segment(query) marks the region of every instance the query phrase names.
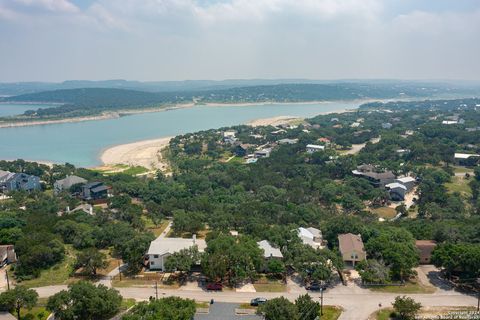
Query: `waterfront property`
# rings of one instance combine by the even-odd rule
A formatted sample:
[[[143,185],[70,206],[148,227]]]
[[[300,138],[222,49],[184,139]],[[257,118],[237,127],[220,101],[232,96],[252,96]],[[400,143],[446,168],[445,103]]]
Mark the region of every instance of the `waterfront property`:
[[[40,178],[36,176],[30,175],[23,173],[13,173],[6,171],[0,171],[0,191],[6,192],[13,191],[32,191],[41,189]]]
[[[108,198],[109,194],[109,192],[111,188],[103,184],[103,182],[92,182],[86,184],[82,186],[82,191],[81,195],[83,200],[90,201],[100,200]]]
[[[168,238],[160,237],[151,242],[150,246],[147,253],[148,259],[148,266],[150,270],[164,271],[166,259],[174,253],[179,251],[183,249],[187,249],[192,247],[197,246],[199,252],[204,252],[207,246],[206,241],[202,239],[196,239],[196,235],[193,235],[193,237],[189,239],[179,238]]]
[[[87,180],[83,178],[73,175],[69,176],[65,178],[60,180],[57,180],[54,184],[54,190],[55,194],[57,194],[65,190],[69,190],[73,185],[79,184],[83,184],[87,183]]]
[[[339,244],[339,248],[343,261],[350,264],[355,268],[355,263],[362,261],[366,259],[366,253],[362,239],[360,235],[351,234],[350,232],[346,234],[339,234],[338,237]]]

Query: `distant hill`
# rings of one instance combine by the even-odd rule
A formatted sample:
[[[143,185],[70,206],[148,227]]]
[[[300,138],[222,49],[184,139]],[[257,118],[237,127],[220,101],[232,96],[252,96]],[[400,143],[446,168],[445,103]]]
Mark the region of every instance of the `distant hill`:
[[[271,102],[301,102],[339,100],[421,98],[455,95],[471,96],[480,93],[479,89],[451,87],[447,84],[431,84],[396,81],[374,81],[370,82],[358,82],[314,83],[295,83],[221,88],[184,91],[186,90],[157,92],[114,88],[83,88],[52,90],[1,98],[0,101],[62,103],[62,106],[28,111],[24,114],[30,118],[69,117],[74,117],[99,114],[105,111],[113,111],[123,109],[130,109],[167,106],[173,104],[186,103],[194,101],[199,104],[206,103],[248,103]],[[111,85],[122,83],[118,80],[112,80]],[[87,85],[83,82],[75,84]]]

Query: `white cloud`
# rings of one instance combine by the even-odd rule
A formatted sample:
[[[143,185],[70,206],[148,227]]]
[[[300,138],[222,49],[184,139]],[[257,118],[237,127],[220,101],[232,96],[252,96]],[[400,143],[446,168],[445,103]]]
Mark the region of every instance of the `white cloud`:
[[[32,7],[39,8],[47,10],[54,12],[74,13],[79,11],[78,7],[73,4],[67,0],[12,0],[15,2],[22,5]]]
[[[459,10],[441,11],[418,9],[391,12],[386,0],[226,0],[209,2],[196,0],[97,0],[82,11],[66,0],[0,0],[0,50],[11,63],[0,62],[3,77],[34,73],[54,77],[58,80],[68,78],[108,78],[155,79],[283,77],[338,78],[479,78],[480,64],[475,56],[480,50],[480,9],[469,12]],[[36,49],[40,47],[47,51],[53,62],[62,61],[62,68],[44,63],[46,57],[36,59],[29,47]],[[2,36],[2,20],[8,21],[9,33]],[[21,50],[15,41],[24,43]],[[19,72],[19,66],[25,67],[24,73]]]

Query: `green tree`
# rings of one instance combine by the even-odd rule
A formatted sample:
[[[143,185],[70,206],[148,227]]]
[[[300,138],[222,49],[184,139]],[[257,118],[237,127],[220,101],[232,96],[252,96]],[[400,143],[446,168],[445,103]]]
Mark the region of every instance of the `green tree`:
[[[267,271],[270,273],[279,275],[285,273],[286,269],[285,265],[283,262],[283,261],[276,259],[269,259],[267,263]]]
[[[47,308],[51,312],[55,313],[56,319],[63,320],[74,320],[78,319],[87,320],[102,320],[109,319],[119,312],[122,298],[116,289],[110,289],[103,285],[96,286],[88,281],[81,281],[77,283],[69,285],[68,291],[63,290],[52,296],[48,299]]]
[[[94,248],[89,248],[82,251],[77,254],[77,258],[75,264],[75,268],[83,268],[84,273],[89,274],[87,275],[95,276],[97,272],[97,269],[106,268],[107,264],[106,255]]]
[[[369,255],[379,260],[383,260],[390,269],[393,277],[397,279],[403,280],[409,277],[412,273],[412,268],[418,265],[419,255],[418,251],[415,245],[415,241],[411,233],[402,228],[394,228],[390,227],[381,230],[380,232],[369,239],[366,244],[366,249]]]
[[[387,283],[390,279],[390,270],[382,261],[378,261],[373,259],[368,259],[370,260],[366,260],[359,262],[356,266],[356,270],[358,270],[363,282],[368,283]]]
[[[122,317],[122,320],[192,320],[196,310],[196,305],[194,300],[187,299],[183,299],[179,297],[168,297],[157,300],[153,300],[149,302],[142,302],[138,304],[127,314]]]
[[[320,304],[317,302],[313,301],[313,300],[310,295],[306,294],[300,296],[296,299],[295,304],[297,308],[299,316],[299,319],[306,320],[313,320],[318,319],[318,317],[320,310]]]
[[[259,307],[256,313],[264,316],[265,320],[298,320],[299,316],[296,305],[283,297],[280,297],[269,300],[264,304]]]
[[[21,308],[32,309],[36,304],[38,299],[38,295],[36,291],[27,288],[23,286],[17,286],[13,289],[0,294],[0,310],[7,311],[14,310],[17,315],[17,319],[20,319],[20,312]]]
[[[401,320],[411,320],[415,319],[418,312],[421,308],[423,306],[419,303],[418,303],[413,299],[409,297],[403,296],[404,297],[397,296],[392,304],[396,313],[398,314],[398,318]]]
[[[183,272],[181,273],[189,272],[194,264],[200,261],[200,254],[197,246],[192,246],[194,247],[186,248],[174,253],[168,257],[165,263],[165,270],[169,272],[178,271]]]

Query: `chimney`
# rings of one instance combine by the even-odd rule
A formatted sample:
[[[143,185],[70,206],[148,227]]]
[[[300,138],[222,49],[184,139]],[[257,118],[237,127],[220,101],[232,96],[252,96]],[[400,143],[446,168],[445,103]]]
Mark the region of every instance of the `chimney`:
[[[196,244],[196,234],[193,234],[192,238],[193,240],[193,244]]]

